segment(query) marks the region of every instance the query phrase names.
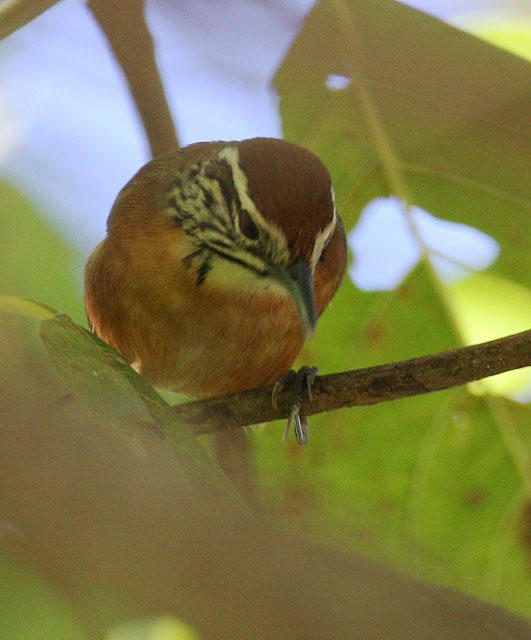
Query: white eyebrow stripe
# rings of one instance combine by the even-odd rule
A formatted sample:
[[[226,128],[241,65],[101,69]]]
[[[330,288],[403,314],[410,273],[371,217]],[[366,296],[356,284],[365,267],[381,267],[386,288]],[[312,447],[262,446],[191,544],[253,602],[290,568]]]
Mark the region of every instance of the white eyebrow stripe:
[[[317,234],[314,245],[311,258],[311,264],[312,270],[316,265],[327,243],[330,239],[335,229],[337,221],[337,212],[334,206],[334,214],[331,222],[327,225]]]
[[[243,209],[249,212],[250,216],[257,225],[266,231],[275,244],[277,252],[286,259],[289,255],[288,243],[284,233],[280,230],[278,226],[265,218],[257,208],[249,195],[247,178],[240,165],[239,160],[240,159],[239,150],[234,146],[227,146],[218,153],[218,158],[223,160],[228,164],[231,169],[234,184]]]

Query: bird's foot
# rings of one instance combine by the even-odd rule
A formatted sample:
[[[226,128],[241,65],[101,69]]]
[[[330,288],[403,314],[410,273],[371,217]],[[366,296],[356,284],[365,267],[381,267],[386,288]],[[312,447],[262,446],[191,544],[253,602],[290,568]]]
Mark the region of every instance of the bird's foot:
[[[309,400],[313,401],[312,392],[312,386],[319,373],[316,367],[303,366],[300,370],[296,371],[292,370],[278,377],[272,393],[272,404],[277,409],[277,395],[287,386],[294,383],[294,391],[290,415],[288,421],[282,440],[285,441],[293,424],[296,440],[301,445],[306,444],[309,436],[308,423],[307,418],[300,414],[302,399],[302,395],[305,387],[307,389]]]

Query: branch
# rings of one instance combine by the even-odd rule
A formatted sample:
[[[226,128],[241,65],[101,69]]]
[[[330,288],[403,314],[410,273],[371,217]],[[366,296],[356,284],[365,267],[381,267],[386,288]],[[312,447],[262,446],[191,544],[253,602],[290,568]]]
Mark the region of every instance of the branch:
[[[488,342],[404,361],[318,377],[313,385],[313,402],[303,401],[301,415],[310,415],[344,407],[363,406],[450,388],[497,374],[531,365],[531,330]],[[259,388],[183,404],[173,407],[176,414],[198,434],[236,428],[288,417],[293,393],[289,389],[278,395],[278,411],[271,406],[271,388]]]
[[[156,156],[179,148],[176,129],[173,121],[155,59],[153,40],[144,18],[144,0],[88,0],[88,6],[106,36],[114,54],[126,77],[132,97],[143,124],[149,143],[152,155]]]
[[[55,4],[60,0],[3,0],[0,7],[0,41],[28,23]]]

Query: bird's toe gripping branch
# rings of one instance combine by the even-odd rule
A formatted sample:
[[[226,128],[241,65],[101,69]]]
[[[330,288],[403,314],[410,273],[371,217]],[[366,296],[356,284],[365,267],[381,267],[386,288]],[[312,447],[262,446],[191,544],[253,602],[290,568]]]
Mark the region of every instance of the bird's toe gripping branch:
[[[272,404],[277,409],[277,397],[279,393],[292,383],[294,384],[294,391],[290,415],[288,421],[282,440],[285,441],[293,424],[296,439],[299,444],[303,445],[307,443],[309,436],[308,422],[306,417],[300,414],[303,390],[306,387],[310,401],[313,401],[312,392],[312,386],[319,373],[318,369],[314,367],[303,366],[299,371],[292,370],[278,377],[272,393]]]

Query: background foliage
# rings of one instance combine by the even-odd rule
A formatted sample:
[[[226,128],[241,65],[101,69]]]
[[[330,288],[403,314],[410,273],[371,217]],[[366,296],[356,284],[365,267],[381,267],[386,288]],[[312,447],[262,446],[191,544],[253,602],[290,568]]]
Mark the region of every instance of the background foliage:
[[[531,237],[528,110],[531,85],[528,62],[396,3],[372,0],[354,3],[321,2],[308,17],[275,78],[285,137],[308,146],[321,156],[333,174],[338,206],[349,230],[355,226],[364,205],[375,197],[395,194],[406,204],[421,206],[443,219],[476,227],[498,241],[501,252],[486,274],[496,277],[497,288],[474,275],[468,281],[467,299],[482,286],[481,301],[494,297],[500,318],[515,315],[512,331],[530,328]],[[530,616],[531,595],[529,532],[531,413],[530,405],[462,388],[373,407],[345,410],[311,419],[311,443],[306,447],[279,443],[283,425],[275,424],[251,436],[255,487],[262,511],[299,534],[339,548],[364,554],[416,575],[464,590]],[[463,328],[464,308],[458,305],[459,284],[444,281],[432,262],[434,255],[404,208],[411,233],[421,245],[421,259],[397,288],[389,291],[361,291],[348,277],[319,325],[318,337],[306,346],[300,362],[318,364],[323,373],[404,359],[480,340]],[[84,324],[79,278],[83,257],[18,189],[6,180],[0,184],[2,243],[0,284],[3,292],[28,296],[67,313],[74,321]],[[13,602],[28,609],[43,595],[50,620],[69,621],[62,595],[49,595],[38,572],[6,556],[1,569],[4,581],[12,583]],[[479,330],[494,319],[468,305],[466,310]],[[331,89],[326,83],[334,75],[351,82],[343,88]],[[70,373],[61,383],[80,393]],[[22,623],[0,616],[19,630]],[[467,263],[466,254],[448,262]]]
[[[340,3],[321,3],[307,20],[276,77],[286,136],[317,151],[332,171],[339,210],[351,229],[368,200],[392,193],[447,220],[475,226],[495,238],[501,246],[500,255],[488,271],[529,287],[531,276],[529,178],[529,122],[527,116],[531,86],[529,64],[405,7],[384,2],[359,2],[350,10]],[[265,484],[275,441],[265,450],[264,438],[255,439],[262,471],[258,475],[272,501],[290,520],[308,531],[307,523],[356,550],[390,560],[399,566],[491,598],[529,613],[531,585],[521,517],[531,490],[529,459],[531,414],[529,406],[518,406],[505,398],[476,397],[464,388],[372,408],[357,408],[313,420],[314,456],[294,449],[284,460],[284,474],[272,473],[270,484]],[[455,347],[476,336],[463,334],[453,293],[459,285],[445,283],[433,268],[430,245],[424,244],[424,258],[396,290],[379,293],[360,292],[347,281],[321,323],[317,337],[307,348],[302,360],[321,364],[321,371],[362,367]],[[506,316],[520,304],[507,281],[494,315]],[[336,74],[352,81],[345,89],[329,90],[326,80]],[[483,323],[496,322],[477,307],[472,312],[478,334]],[[531,308],[522,305],[519,321],[523,330],[531,321]],[[470,301],[477,282],[473,277],[467,294]],[[498,295],[491,286],[484,297]]]

